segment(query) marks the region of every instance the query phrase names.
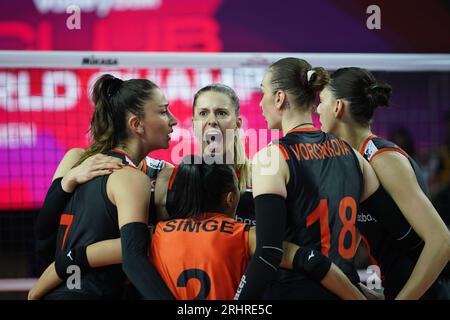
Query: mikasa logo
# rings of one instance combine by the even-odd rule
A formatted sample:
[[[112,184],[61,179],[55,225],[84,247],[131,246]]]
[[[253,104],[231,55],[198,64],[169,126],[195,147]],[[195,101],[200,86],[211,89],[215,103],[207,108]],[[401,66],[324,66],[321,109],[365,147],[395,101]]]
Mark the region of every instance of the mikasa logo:
[[[360,222],[377,222],[377,221],[374,217],[369,214],[367,214],[361,213],[357,215],[357,221]]]
[[[92,55],[93,56],[87,57],[83,57],[82,62],[83,65],[117,65],[118,63],[118,59],[114,58],[98,58]]]

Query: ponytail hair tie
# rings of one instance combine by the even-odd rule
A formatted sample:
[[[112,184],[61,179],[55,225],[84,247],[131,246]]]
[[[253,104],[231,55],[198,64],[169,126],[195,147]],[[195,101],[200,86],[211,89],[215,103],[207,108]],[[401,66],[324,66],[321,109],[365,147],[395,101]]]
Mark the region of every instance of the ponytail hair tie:
[[[307,81],[309,84],[312,80],[313,82],[315,77],[313,79],[313,77],[316,73],[316,71],[314,70],[310,70],[308,71],[307,72]]]
[[[107,94],[108,98],[111,98],[117,92],[124,81],[118,78],[114,78],[110,80],[110,83],[107,89]]]

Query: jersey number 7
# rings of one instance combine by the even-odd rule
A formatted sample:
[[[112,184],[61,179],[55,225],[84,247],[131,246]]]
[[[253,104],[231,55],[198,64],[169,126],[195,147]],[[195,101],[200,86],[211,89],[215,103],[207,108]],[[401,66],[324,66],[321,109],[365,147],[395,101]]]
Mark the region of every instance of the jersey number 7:
[[[73,221],[73,214],[62,214],[60,220],[60,225],[62,226],[66,226],[66,227],[62,241],[61,246],[61,250],[64,250],[64,246],[66,238],[70,228]]]

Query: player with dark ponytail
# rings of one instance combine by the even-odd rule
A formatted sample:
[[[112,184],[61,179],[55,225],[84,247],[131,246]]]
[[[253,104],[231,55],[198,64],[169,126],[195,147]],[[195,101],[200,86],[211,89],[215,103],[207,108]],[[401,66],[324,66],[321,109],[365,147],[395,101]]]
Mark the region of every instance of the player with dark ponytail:
[[[224,164],[205,164],[201,157],[187,156],[173,174],[170,181],[166,208],[171,220],[158,223],[152,237],[152,258],[160,274],[177,299],[232,299],[238,289],[238,285],[250,258],[254,253],[256,248],[255,227],[251,227],[234,219],[240,196],[239,183],[233,166]],[[307,275],[344,299],[364,299],[363,295],[331,261],[320,252],[285,242],[283,245],[285,252],[282,258],[281,266]],[[194,277],[198,282],[187,282]],[[307,258],[314,254],[314,259]]]
[[[269,129],[281,129],[284,134],[283,138],[259,151],[252,162],[252,174],[253,196],[255,201],[257,232],[256,251],[241,282],[242,289],[237,299],[260,299],[268,288],[266,298],[279,299],[337,299],[335,295],[303,273],[297,273],[279,268],[283,253],[282,241],[287,241],[303,247],[312,248],[330,258],[349,278],[355,284],[360,281],[353,262],[357,240],[355,226],[356,214],[360,201],[365,199],[378,189],[379,184],[373,171],[367,163],[345,142],[314,127],[312,120],[312,113],[317,94],[328,84],[329,74],[321,67],[313,68],[307,61],[295,58],[284,58],[272,64],[267,71],[261,84],[263,95],[260,105],[267,122]]]
[[[171,133],[176,121],[168,110],[168,103],[162,92],[153,82],[143,79],[122,80],[109,75],[103,75],[95,83],[92,94],[94,109],[90,130],[92,137],[92,144],[81,156],[79,163],[97,153],[103,153],[120,160],[125,166],[118,170],[104,170],[95,174],[95,178],[77,186],[69,198],[60,217],[60,224],[57,236],[56,264],[51,264],[47,270],[55,269],[61,279],[65,279],[69,276],[68,272],[70,265],[79,267],[80,283],[74,288],[70,288],[63,283],[44,297],[48,299],[116,299],[121,297],[126,274],[145,298],[158,299],[170,299],[172,295],[148,260],[148,223],[150,192],[150,178],[137,167],[150,151],[168,147]],[[97,269],[89,260],[87,247],[92,243],[120,237],[123,257],[123,265],[109,265]],[[40,220],[48,220],[43,215]]]
[[[339,136],[360,152],[374,169],[382,185],[376,193],[364,203],[358,217],[358,227],[368,247],[370,255],[380,267],[383,278],[384,293],[387,299],[450,299],[448,277],[438,276],[450,259],[450,233],[427,196],[427,188],[420,169],[414,160],[404,151],[393,143],[373,134],[371,130],[371,124],[376,108],[389,105],[392,88],[386,83],[378,81],[368,70],[353,67],[338,69],[332,74],[330,84],[325,87],[320,94],[321,103],[318,107],[323,130]],[[370,216],[370,219],[361,219],[362,215]]]

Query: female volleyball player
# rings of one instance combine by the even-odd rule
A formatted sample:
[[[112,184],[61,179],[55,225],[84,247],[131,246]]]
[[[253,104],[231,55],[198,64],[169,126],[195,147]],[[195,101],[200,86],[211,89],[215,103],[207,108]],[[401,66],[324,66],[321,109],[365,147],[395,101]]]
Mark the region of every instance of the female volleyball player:
[[[381,187],[376,197],[364,204],[362,213],[371,219],[358,219],[358,228],[366,242],[372,256],[380,267],[384,278],[385,298],[410,299],[426,298],[433,299],[450,299],[449,280],[438,276],[450,258],[450,233],[426,195],[427,189],[419,167],[412,158],[395,144],[374,135],[370,129],[375,109],[379,106],[388,106],[392,87],[385,83],[378,82],[369,71],[359,68],[342,68],[332,74],[330,84],[325,87],[320,94],[321,101],[318,110],[323,130],[339,136],[360,152],[370,163],[387,193]]]
[[[286,270],[278,270],[283,254],[282,240],[294,243],[302,247],[314,248],[327,256],[355,283],[360,282],[353,263],[357,240],[355,226],[359,202],[375,192],[379,184],[373,171],[363,158],[344,142],[315,128],[311,116],[316,95],[328,82],[328,73],[322,68],[312,68],[310,64],[303,60],[295,58],[284,58],[272,64],[265,75],[261,85],[263,96],[260,105],[270,129],[281,129],[284,134],[283,138],[258,152],[252,165],[252,182],[256,213],[257,230],[256,237],[256,251],[241,282],[241,292],[235,297],[241,299],[259,299],[269,286],[266,297],[274,299],[333,299],[337,297],[309,277]]]
[[[241,222],[244,222],[252,226],[255,225],[253,200],[251,192],[250,167],[245,151],[239,136],[239,130],[242,124],[242,120],[240,116],[240,109],[239,100],[233,89],[228,86],[221,84],[212,84],[202,88],[194,95],[193,106],[193,123],[194,133],[197,140],[201,147],[203,157],[210,163],[226,163],[231,164],[234,168],[238,177],[241,195],[236,214],[236,219]],[[173,168],[168,168],[161,171],[156,182],[157,186],[155,193],[155,201],[157,209],[161,216],[165,216],[165,204],[169,179],[173,172]]]
[[[225,164],[206,164],[200,159],[189,155],[177,169],[170,182],[167,203],[170,220],[158,223],[151,238],[151,258],[165,282],[177,299],[223,299],[228,300],[234,297],[240,279],[255,248],[255,230],[244,223],[237,222],[234,218],[240,195],[237,178],[233,167]],[[290,269],[310,272],[323,285],[343,299],[364,299],[363,295],[331,261],[315,250],[304,249],[289,243],[284,243],[285,254],[281,266]],[[120,247],[120,239],[105,241],[91,245],[87,249],[87,258],[90,264],[97,267],[112,263],[120,263],[122,259]],[[57,276],[53,263],[30,293],[30,299],[39,298],[47,290],[61,281]],[[185,190],[190,190],[188,197]]]
[[[79,160],[79,164],[95,153],[107,153],[111,156],[121,159],[127,166],[108,175],[101,175],[77,187],[67,204],[61,216],[57,239],[57,256],[62,256],[66,259],[56,270],[61,278],[67,278],[68,265],[78,265],[81,278],[80,285],[72,289],[62,284],[45,296],[49,299],[86,299],[119,298],[122,294],[124,275],[119,265],[92,269],[87,262],[85,247],[91,243],[120,236],[123,250],[123,269],[128,277],[146,298],[172,298],[171,294],[147,258],[148,242],[148,211],[150,196],[150,179],[136,167],[150,151],[168,147],[171,131],[176,122],[168,110],[168,103],[159,88],[149,80],[135,79],[124,81],[109,75],[104,75],[97,80],[93,88],[94,113],[91,123],[92,143]]]
[[[211,85],[202,89],[195,95],[193,113],[194,111],[194,119],[199,125],[194,125],[197,137],[201,142],[204,136],[206,140],[211,136],[225,139],[223,145],[210,145],[211,141],[207,141],[202,145],[205,154],[210,155],[212,152],[218,161],[222,156],[225,161],[227,156],[234,160],[234,169],[239,173],[240,183],[240,189],[249,185],[247,175],[240,172],[248,172],[247,164],[243,150],[235,134],[240,126],[239,107],[237,96],[231,88],[223,85]],[[173,169],[164,169],[158,176],[155,193],[156,203],[160,211],[164,211],[165,202],[168,195],[167,191],[170,177],[173,173]],[[247,197],[246,199],[240,199],[238,207],[245,208],[241,212],[243,217],[247,217],[239,221],[252,220],[253,212],[253,203],[252,199]],[[227,129],[232,131],[231,139],[227,139]]]

